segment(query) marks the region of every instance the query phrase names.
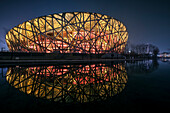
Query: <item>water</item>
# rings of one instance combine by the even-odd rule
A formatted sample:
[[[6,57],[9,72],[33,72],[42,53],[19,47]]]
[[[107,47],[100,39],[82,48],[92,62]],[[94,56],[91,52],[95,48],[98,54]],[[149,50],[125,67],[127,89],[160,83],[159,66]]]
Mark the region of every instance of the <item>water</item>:
[[[57,112],[82,112],[86,113],[93,112],[122,112],[126,113],[141,112],[167,111],[170,103],[170,62],[166,61],[158,61],[146,60],[148,61],[128,62],[110,62],[95,64],[78,64],[56,65],[43,65],[25,66],[3,67],[0,68],[0,110],[6,112],[10,111],[17,112],[31,112],[35,111],[42,112],[50,112],[48,111]]]

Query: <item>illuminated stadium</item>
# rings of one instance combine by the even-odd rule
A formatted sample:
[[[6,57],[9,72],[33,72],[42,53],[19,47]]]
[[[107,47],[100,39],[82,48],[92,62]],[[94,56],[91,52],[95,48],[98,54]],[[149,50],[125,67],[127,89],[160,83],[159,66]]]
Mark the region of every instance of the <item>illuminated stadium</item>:
[[[96,13],[80,12],[67,12],[69,13],[50,14],[50,15],[38,17],[31,20],[26,21],[11,29],[6,35],[6,41],[10,52],[26,52],[51,53],[55,52],[62,53],[73,53],[96,54],[102,54],[114,52],[117,53],[121,53],[124,51],[128,37],[128,33],[126,28],[123,23],[109,16],[101,14]]]

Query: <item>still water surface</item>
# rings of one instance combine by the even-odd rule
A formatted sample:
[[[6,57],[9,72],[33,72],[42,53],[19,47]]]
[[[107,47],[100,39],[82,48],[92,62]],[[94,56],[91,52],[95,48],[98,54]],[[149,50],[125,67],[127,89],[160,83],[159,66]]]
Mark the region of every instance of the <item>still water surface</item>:
[[[166,61],[167,62],[158,61],[146,60],[148,61],[128,62],[110,62],[95,64],[86,64],[46,65],[23,66],[5,67],[0,68],[0,105],[1,111],[13,111],[17,112],[30,111],[47,112],[51,111],[64,112],[120,112],[131,112],[129,113],[138,112],[151,112],[161,110],[159,111],[167,110],[170,104],[170,62]]]

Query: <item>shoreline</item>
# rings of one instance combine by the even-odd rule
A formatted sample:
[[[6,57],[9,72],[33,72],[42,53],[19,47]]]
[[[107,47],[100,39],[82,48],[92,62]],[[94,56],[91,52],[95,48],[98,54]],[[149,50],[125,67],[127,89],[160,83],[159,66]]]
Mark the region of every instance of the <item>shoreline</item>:
[[[30,65],[34,64],[32,65],[37,64],[71,64],[86,63],[96,63],[111,62],[115,62],[130,61],[138,61],[147,60],[145,59],[92,59],[90,60],[0,60],[0,66],[13,65],[28,65],[32,64]]]

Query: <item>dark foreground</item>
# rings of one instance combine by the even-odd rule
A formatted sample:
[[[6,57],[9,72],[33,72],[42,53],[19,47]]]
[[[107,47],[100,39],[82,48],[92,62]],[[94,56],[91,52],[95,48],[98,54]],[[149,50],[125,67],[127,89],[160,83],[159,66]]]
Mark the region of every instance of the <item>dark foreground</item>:
[[[101,112],[99,113],[108,112],[131,113],[155,112],[165,112],[169,109],[170,99],[170,69],[170,62],[160,62],[162,61],[155,62],[152,61],[142,62],[143,63],[136,62],[126,63],[124,64],[127,74],[128,78],[128,82],[126,84],[125,88],[120,92],[114,96],[109,96],[109,94],[106,95],[107,99],[101,100],[97,100],[83,103],[79,102],[73,102],[68,103],[63,101],[58,102],[50,101],[47,99],[37,98],[33,95],[26,94],[20,89],[14,88],[14,86],[8,83],[5,76],[8,68],[3,68],[4,71],[0,70],[3,75],[0,75],[0,110],[4,112],[58,112],[62,112],[66,113],[68,112],[81,113],[79,112],[86,113],[90,113],[88,112],[94,113]],[[121,65],[118,62],[117,65]]]

